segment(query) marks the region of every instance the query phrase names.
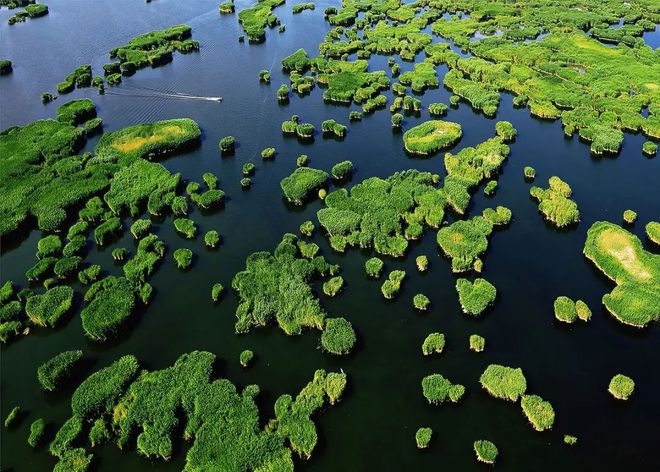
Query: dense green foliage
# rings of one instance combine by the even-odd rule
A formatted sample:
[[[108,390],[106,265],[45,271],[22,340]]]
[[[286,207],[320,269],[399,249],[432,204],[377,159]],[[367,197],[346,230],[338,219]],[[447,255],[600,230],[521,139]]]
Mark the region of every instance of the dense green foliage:
[[[344,318],[326,318],[321,338],[321,347],[326,351],[332,354],[339,355],[348,354],[352,349],[356,341],[356,335],[351,323]]]
[[[637,218],[637,214],[634,210],[626,209],[623,214],[623,218],[624,222],[630,225],[634,223]]]
[[[4,424],[5,428],[10,428],[16,424],[21,414],[21,410],[20,406],[14,406],[10,411],[4,421]]]
[[[422,294],[416,294],[413,298],[413,305],[416,309],[420,311],[427,311],[430,305],[430,301],[428,297],[426,295]]]
[[[552,405],[537,395],[524,395],[521,400],[521,406],[524,413],[536,431],[544,431],[552,428],[554,423],[555,415]]]
[[[460,140],[462,134],[462,130],[459,124],[451,122],[439,120],[432,120],[423,123],[406,131],[403,136],[404,146],[409,153],[423,155],[430,155],[440,150],[445,149],[450,147]]]
[[[26,314],[33,323],[41,326],[54,327],[63,316],[71,309],[73,297],[73,291],[71,287],[67,286],[56,286],[41,294],[34,295],[28,298],[25,307]]]
[[[476,440],[473,446],[478,460],[485,463],[490,464],[494,464],[497,458],[498,454],[498,450],[494,443],[490,441],[486,440]]]
[[[342,289],[344,285],[344,281],[343,277],[339,276],[335,276],[324,282],[323,286],[323,290],[324,294],[330,297],[336,296]],[[300,244],[301,252],[303,247]]]
[[[583,252],[605,275],[617,284],[611,292],[604,295],[602,300],[604,305],[613,316],[622,323],[641,328],[660,318],[660,264],[660,256],[644,250],[639,239],[624,229],[612,223],[600,221],[594,223],[588,231]]]
[[[383,295],[386,299],[393,299],[397,295],[401,288],[401,284],[404,279],[406,275],[405,271],[401,270],[392,270],[388,276],[387,280],[385,280],[381,287],[381,291]]]
[[[431,428],[425,427],[421,427],[416,431],[415,438],[418,449],[422,449],[427,448],[431,440],[433,432]]]
[[[609,384],[608,389],[611,395],[618,399],[623,400],[627,400],[633,392],[635,387],[635,382],[631,378],[626,376],[622,374],[616,374],[611,380]]]
[[[408,246],[408,239],[420,238],[425,224],[434,228],[439,226],[444,217],[445,200],[441,191],[435,188],[432,174],[410,170],[394,174],[385,180],[375,177],[369,178],[354,186],[350,193],[345,189],[339,189],[328,194],[325,200],[326,208],[319,210],[317,214],[320,223],[328,233],[331,245],[335,250],[344,251],[347,245],[365,248],[374,248],[378,253],[396,256],[403,256]]]
[[[455,272],[461,272],[469,270],[481,254],[485,252],[488,246],[488,237],[492,232],[494,224],[482,216],[476,216],[469,220],[460,220],[456,221],[450,225],[440,229],[437,234],[437,240],[438,244],[446,255],[450,257],[452,262],[452,270]]]
[[[495,287],[489,282],[482,278],[478,278],[471,282],[464,278],[459,278],[456,283],[456,289],[458,293],[459,299],[463,312],[475,316],[480,316],[488,307],[494,303],[497,292]]]
[[[470,350],[477,352],[481,352],[484,350],[486,341],[483,337],[476,334],[472,334],[471,336],[470,334],[469,342]]]
[[[90,338],[97,341],[102,341],[115,334],[131,315],[136,302],[135,290],[128,278],[110,276],[93,283],[85,295],[85,299],[88,303],[82,310],[80,315],[84,332]],[[127,263],[124,267],[125,272],[131,270]]]
[[[580,216],[577,205],[570,197],[572,192],[569,185],[556,176],[549,178],[549,189],[544,189],[535,186],[530,189],[530,195],[534,198],[539,201],[539,209],[549,221],[558,227],[562,227],[577,223]]]
[[[84,423],[92,424],[89,441],[93,443],[110,439],[123,449],[134,445],[138,452],[148,458],[166,460],[172,458],[174,437],[178,432],[193,442],[186,455],[185,470],[273,470],[294,471],[291,450],[306,458],[310,457],[318,439],[316,428],[311,418],[327,402],[332,404],[340,399],[346,384],[346,374],[319,370],[294,400],[289,394],[279,397],[275,404],[275,417],[265,429],[261,429],[259,413],[255,401],[260,389],[255,385],[249,385],[240,392],[229,380],[212,377],[215,357],[212,353],[195,351],[181,356],[173,366],[157,371],[144,371],[138,376],[138,362],[133,356],[125,356],[113,364],[93,374],[78,387],[72,398],[72,417],[58,432],[50,450],[63,461],[74,452],[84,458],[85,449],[74,449],[74,442],[82,433]],[[111,429],[105,426],[106,417]]]
[[[196,122],[187,118],[181,118],[131,126],[111,133],[104,133],[95,149],[96,154],[106,159],[127,160],[138,157],[153,160],[184,150],[199,143],[201,132]]]
[[[304,257],[300,252],[298,239],[293,234],[286,234],[274,253],[258,252],[251,254],[246,261],[246,269],[236,274],[231,285],[238,293],[241,300],[236,312],[237,320],[235,327],[237,332],[242,333],[247,332],[253,327],[265,326],[274,320],[287,335],[298,335],[305,328],[323,329],[325,314],[320,305],[319,301],[312,292],[310,285],[315,278],[335,274],[338,267],[328,264],[322,256],[317,256],[311,260]]]
[[[465,391],[465,387],[459,384],[454,384],[440,374],[432,374],[422,378],[422,391],[424,396],[429,403],[435,405],[441,404],[448,400],[454,403],[460,401]]]
[[[178,268],[184,270],[188,269],[192,265],[193,253],[191,249],[185,248],[178,248],[173,253],[173,257],[175,261]]]
[[[46,424],[43,418],[39,418],[33,422],[30,427],[30,433],[28,439],[28,443],[31,447],[35,448],[40,446],[44,438],[46,430]]]
[[[272,27],[279,24],[279,19],[271,11],[276,7],[284,4],[284,0],[264,0],[256,3],[251,7],[239,11],[238,16],[239,21],[249,41],[254,42],[260,42],[265,40],[265,30],[266,26]]]
[[[299,167],[289,176],[284,178],[280,183],[284,196],[291,202],[300,205],[304,203],[309,197],[325,184],[330,175],[321,170],[305,167]]]
[[[645,231],[647,238],[657,245],[660,245],[660,222],[652,221],[645,226]]]
[[[248,367],[254,357],[254,355],[253,351],[249,350],[245,350],[240,353],[239,359],[241,367]]]
[[[354,168],[352,162],[348,160],[346,160],[333,165],[331,172],[334,179],[341,180],[345,180],[350,178],[354,172]]]
[[[53,357],[37,368],[37,377],[42,388],[47,391],[52,391],[56,390],[70,377],[72,369],[79,363],[83,356],[82,350],[73,350],[69,351],[65,351]]]
[[[524,395],[527,388],[526,380],[521,369],[508,367],[496,364],[490,364],[483,373],[480,378],[480,382],[483,388],[496,398],[507,400],[515,402]]]
[[[365,270],[368,276],[374,278],[379,278],[382,272],[384,265],[383,261],[377,257],[372,257],[365,262]]]
[[[439,333],[435,332],[428,335],[423,342],[422,347],[422,353],[426,356],[436,353],[441,353],[445,346],[445,338],[444,334]]]

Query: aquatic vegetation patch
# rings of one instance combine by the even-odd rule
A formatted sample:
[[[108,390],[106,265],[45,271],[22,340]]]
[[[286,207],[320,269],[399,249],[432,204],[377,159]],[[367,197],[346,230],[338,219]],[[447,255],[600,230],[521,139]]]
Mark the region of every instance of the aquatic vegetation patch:
[[[287,200],[298,205],[302,205],[312,194],[325,185],[330,176],[324,171],[306,167],[298,167],[292,174],[281,181],[280,185]]]
[[[624,222],[630,225],[634,223],[637,218],[637,214],[634,210],[626,209],[623,214],[623,218]]]
[[[440,405],[446,401],[450,401],[453,403],[457,403],[463,397],[465,390],[465,386],[458,384],[454,384],[446,378],[440,374],[432,374],[422,378],[422,392],[426,400],[433,405]]]
[[[445,346],[445,338],[444,334],[435,332],[428,335],[423,342],[422,347],[422,353],[426,356],[442,352]]]
[[[344,285],[344,281],[343,277],[339,276],[335,276],[324,282],[323,286],[323,290],[324,294],[330,297],[336,296],[342,289]],[[302,240],[299,245],[302,252],[304,246],[302,246]],[[318,249],[318,246],[315,248]]]
[[[104,341],[115,334],[131,315],[135,305],[136,299],[134,287],[127,278],[121,277],[109,276],[92,284],[86,293],[84,298],[88,303],[81,311],[80,316],[84,333],[91,339],[97,341]]]
[[[480,382],[483,388],[490,394],[496,398],[515,402],[526,393],[527,385],[525,377],[521,368],[513,368],[496,364],[490,364],[483,373],[480,378]]]
[[[440,192],[434,185],[434,180],[432,174],[413,170],[396,173],[385,180],[375,177],[369,178],[352,187],[351,191],[340,189],[331,192],[325,199],[326,208],[319,210],[317,216],[320,224],[327,231],[333,250],[344,251],[347,245],[365,248],[374,248],[377,253],[401,257],[408,247],[408,239],[416,239],[422,236],[423,224],[435,228],[439,226],[444,217],[445,200]]]
[[[634,380],[629,377],[622,374],[616,374],[611,380],[608,387],[608,390],[613,397],[620,400],[628,400],[632,394],[635,388],[635,384]]]
[[[269,468],[293,471],[292,450],[308,459],[317,444],[317,433],[312,418],[326,403],[334,404],[340,399],[346,384],[346,374],[319,370],[295,399],[289,395],[281,395],[275,403],[275,417],[266,429],[261,428],[255,398],[260,391],[257,385],[249,385],[241,391],[227,379],[213,377],[214,354],[197,351],[181,356],[172,367],[154,371],[144,371],[137,377],[139,365],[134,356],[127,356],[91,375],[74,393],[72,400],[73,417],[58,431],[59,445],[55,450],[62,461],[69,452],[77,450],[73,446],[73,439],[81,434],[83,422],[96,425],[107,420],[111,426],[107,436],[121,448],[135,447],[140,454],[153,459],[167,460],[172,457],[174,437],[180,425],[184,437],[192,439],[192,444],[186,455],[186,470],[214,469],[228,467],[232,470],[265,470]],[[71,432],[65,440],[64,431],[67,426]]]
[[[521,406],[525,415],[536,431],[543,431],[551,429],[554,423],[555,415],[553,407],[549,402],[544,400],[539,395],[524,395],[521,400]]]
[[[73,291],[71,287],[63,285],[54,287],[47,290],[42,294],[33,295],[26,300],[25,311],[29,319],[36,325],[48,327],[55,327],[59,321],[72,307]]]
[[[502,138],[498,137],[493,137],[473,147],[467,147],[462,149],[456,154],[446,153],[444,157],[444,162],[448,175],[469,189],[478,185],[485,180],[494,178],[510,153],[510,147],[502,143]]]
[[[20,406],[14,406],[10,411],[4,421],[4,427],[8,429],[16,425],[21,415],[22,411]]]
[[[185,248],[178,248],[173,253],[173,257],[178,269],[186,270],[192,265],[193,253],[191,249]]]
[[[352,349],[357,339],[354,329],[349,321],[344,318],[326,318],[321,338],[321,346],[324,351],[337,355],[344,355],[349,353]]]
[[[254,42],[260,42],[265,40],[265,30],[266,26],[273,27],[279,24],[279,19],[271,12],[274,8],[284,4],[284,0],[264,0],[256,3],[252,6],[239,11],[238,15],[238,19],[249,41]]]
[[[239,360],[241,366],[244,367],[248,367],[253,359],[254,355],[253,351],[246,349],[240,353]]]
[[[388,276],[387,280],[385,280],[381,287],[381,292],[386,299],[393,299],[399,292],[401,288],[401,285],[406,275],[405,271],[401,270],[392,270]]]
[[[440,150],[450,147],[460,140],[462,134],[462,130],[459,124],[451,122],[439,120],[432,120],[423,123],[408,130],[403,134],[404,147],[409,153],[426,156],[434,153]]]
[[[647,238],[657,245],[660,245],[660,222],[652,221],[645,226],[645,231]]]
[[[476,334],[471,334],[469,340],[469,344],[470,350],[474,351],[475,352],[481,352],[484,350],[486,342],[485,338],[481,336]]]
[[[323,256],[317,256],[310,260],[302,256],[298,245],[299,241],[293,234],[286,234],[273,254],[266,252],[255,252],[246,259],[246,269],[236,274],[232,281],[232,288],[238,292],[240,302],[236,313],[237,321],[235,327],[237,333],[249,332],[253,327],[264,327],[274,320],[287,335],[300,335],[304,328],[314,328],[322,330],[324,326],[325,313],[311,288],[311,284],[314,279],[336,274],[338,268],[328,263]]]
[[[201,132],[196,122],[187,118],[181,118],[131,126],[109,133],[104,133],[95,149],[96,155],[109,159],[124,160],[134,158],[142,158],[153,160],[182,151],[199,143]]]
[[[416,294],[413,298],[413,304],[414,308],[420,311],[427,311],[430,305],[430,301],[428,297],[426,295],[422,294]]]
[[[418,449],[424,449],[428,447],[432,437],[433,429],[426,427],[421,427],[416,431],[415,438]]]
[[[478,278],[471,282],[464,278],[459,278],[456,283],[456,288],[461,306],[464,313],[474,316],[479,316],[490,306],[494,303],[497,291],[495,287],[489,282],[482,278]]]
[[[493,224],[487,219],[482,216],[476,216],[469,220],[459,220],[446,227],[441,228],[437,234],[437,242],[445,254],[451,258],[452,262],[452,270],[455,272],[463,272],[469,270],[481,254],[485,252],[488,246],[488,238],[493,230]]]
[[[549,178],[549,186],[546,190],[535,186],[530,189],[530,195],[539,202],[539,211],[543,213],[546,219],[559,228],[574,224],[579,221],[580,214],[576,203],[570,199],[572,191],[569,185],[556,176]]]
[[[83,356],[82,350],[70,350],[61,352],[38,367],[37,372],[37,377],[42,389],[48,391],[54,391],[60,388],[63,383],[70,377],[72,369],[79,363]]]
[[[372,257],[365,262],[365,270],[367,275],[372,278],[379,278],[381,274],[384,267],[384,263],[381,258],[376,257]]]
[[[43,418],[37,418],[30,426],[30,433],[27,441],[30,446],[34,448],[39,447],[44,439],[46,431],[46,424]]]
[[[73,126],[76,126],[91,119],[96,117],[96,105],[91,99],[79,99],[70,101],[58,107],[56,117],[58,121],[69,124]]]
[[[477,457],[478,461],[483,462],[487,464],[494,464],[497,458],[498,454],[498,450],[494,443],[490,441],[486,440],[478,440],[474,442],[473,447]]]
[[[622,323],[641,328],[660,318],[660,260],[660,256],[644,250],[640,241],[635,235],[612,223],[600,221],[593,224],[588,231],[583,253],[590,260],[609,278],[617,284],[613,291],[604,295],[602,300],[604,305],[613,316]]]

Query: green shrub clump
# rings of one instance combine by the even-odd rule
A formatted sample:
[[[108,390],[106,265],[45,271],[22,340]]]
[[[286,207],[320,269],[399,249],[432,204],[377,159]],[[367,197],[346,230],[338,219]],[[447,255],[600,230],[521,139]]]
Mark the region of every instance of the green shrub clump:
[[[248,367],[254,357],[254,355],[253,351],[249,350],[245,350],[240,353],[239,359],[241,367]]]
[[[221,139],[219,143],[220,150],[224,153],[228,153],[234,151],[235,147],[235,140],[233,136],[226,136]]]
[[[416,266],[419,272],[424,272],[429,269],[428,268],[429,263],[428,258],[426,255],[421,255],[416,257]]]
[[[422,378],[422,391],[424,396],[429,403],[433,405],[438,405],[444,403],[447,399],[456,404],[461,399],[465,391],[465,387],[459,384],[453,384],[443,376],[439,374],[432,374]]]
[[[220,236],[217,230],[210,230],[205,233],[204,238],[205,245],[209,248],[216,248],[218,245],[220,241]]]
[[[323,287],[323,291],[327,296],[332,297],[336,296],[340,292],[343,287],[344,281],[343,277],[339,276],[335,276],[324,282]]]
[[[524,169],[524,174],[525,178],[529,180],[533,180],[534,179],[536,175],[536,171],[533,167],[529,166],[525,166]]]
[[[658,145],[655,143],[651,141],[647,141],[643,143],[642,149],[643,153],[649,156],[653,156],[657,153]]]
[[[648,239],[656,245],[660,245],[660,222],[652,221],[645,226],[645,232]]]
[[[348,160],[337,163],[331,168],[331,173],[334,179],[342,181],[348,179],[352,176],[354,169],[352,162]]]
[[[620,400],[628,400],[632,394],[635,387],[635,383],[633,379],[622,374],[616,374],[611,380],[609,384],[608,390],[613,397]]]
[[[544,431],[552,428],[554,423],[555,415],[552,405],[537,395],[523,395],[521,402],[521,406],[524,413],[536,431]]]
[[[219,283],[215,283],[212,287],[211,293],[211,297],[213,302],[217,302],[224,291],[224,289],[223,285]]]
[[[422,427],[417,430],[415,436],[416,444],[419,449],[423,449],[427,448],[431,440],[433,432],[431,428],[426,427]]]
[[[361,121],[362,119],[362,113],[358,111],[351,111],[349,114],[349,121]]]
[[[5,75],[11,74],[13,70],[12,63],[10,60],[4,59],[0,61],[0,76]]]
[[[403,281],[406,275],[405,271],[401,270],[394,270],[390,272],[387,280],[383,283],[381,287],[381,291],[383,295],[386,299],[393,299],[397,295],[400,290],[402,281]]]
[[[497,181],[493,180],[487,182],[486,186],[484,188],[484,194],[488,196],[490,196],[494,195],[498,185]]]
[[[48,289],[45,293],[34,295],[28,298],[25,307],[26,314],[33,323],[40,326],[54,327],[58,322],[72,307],[73,293],[73,289],[68,286],[59,286]]]
[[[526,380],[521,369],[508,367],[496,364],[491,364],[486,369],[480,378],[480,382],[483,388],[487,390],[493,397],[510,401],[515,402],[524,395],[527,387]]]
[[[384,266],[384,262],[380,258],[376,257],[372,257],[365,262],[365,270],[368,276],[374,278],[379,278],[381,275]]]
[[[428,107],[430,115],[435,116],[435,117],[444,116],[447,112],[448,106],[443,103],[431,103]]]
[[[339,355],[348,354],[352,349],[356,341],[356,335],[351,323],[344,318],[329,318],[325,320],[325,325],[321,337],[321,345],[324,350],[332,354]]]
[[[445,344],[445,338],[444,334],[435,332],[428,335],[425,339],[422,345],[422,349],[423,355],[427,356],[436,353],[440,353],[443,351]]]
[[[472,334],[469,339],[469,343],[470,349],[471,350],[475,352],[482,352],[485,348],[485,338],[476,334]]]
[[[91,99],[84,99],[72,100],[58,107],[56,117],[58,121],[69,124],[73,126],[76,126],[91,119],[96,117],[96,105]]]
[[[82,350],[72,350],[70,351],[65,351],[53,357],[37,368],[37,377],[42,388],[47,391],[55,391],[71,376],[72,370],[79,362],[83,356]]]
[[[432,120],[423,123],[406,131],[403,136],[405,150],[412,154],[425,155],[432,154],[442,149],[445,149],[450,147],[460,140],[462,134],[462,130],[460,125],[456,123],[439,120]]]
[[[307,220],[301,224],[299,228],[301,234],[302,234],[308,237],[311,237],[313,233],[315,228],[314,224],[311,220]]]
[[[145,219],[138,219],[131,225],[130,230],[131,233],[135,239],[140,239],[147,235],[150,231],[152,226],[151,220]]]
[[[91,340],[102,341],[115,334],[131,315],[135,304],[135,290],[130,281],[123,277],[109,276],[92,284],[85,295],[85,299],[88,303],[80,313],[84,332]],[[125,272],[131,269],[128,262],[124,267]]]
[[[451,258],[452,262],[452,270],[455,272],[462,272],[470,269],[481,254],[485,252],[488,246],[488,237],[492,232],[494,226],[492,222],[482,216],[476,216],[469,220],[460,220],[456,221],[450,225],[440,229],[437,234],[437,241],[443,252]]]
[[[497,458],[498,454],[498,450],[494,443],[490,441],[486,440],[476,440],[473,445],[478,461],[483,462],[489,464],[494,464]]]
[[[325,184],[329,176],[326,172],[318,169],[303,167],[299,167],[290,175],[281,180],[280,185],[287,200],[297,205],[301,205],[315,192]]]
[[[346,133],[346,126],[342,124],[338,123],[333,119],[329,119],[322,122],[322,130],[324,134],[329,134],[339,138],[343,138]]]
[[[191,249],[185,248],[179,248],[174,251],[173,256],[174,259],[178,268],[184,270],[188,269],[192,265],[193,253]]]
[[[403,115],[399,113],[396,113],[392,115],[391,119],[391,123],[393,128],[400,128],[402,124],[404,119]]]
[[[416,294],[413,298],[413,305],[416,309],[420,311],[427,311],[430,305],[430,301],[428,297],[426,295],[422,294]]]
[[[177,232],[183,235],[188,239],[192,239],[195,237],[197,228],[193,220],[186,218],[176,218],[174,221],[174,225]]]
[[[530,189],[530,195],[539,202],[539,210],[544,214],[545,218],[560,228],[574,224],[579,221],[580,214],[576,203],[570,199],[572,191],[569,185],[556,176],[549,178],[549,189],[544,189],[535,186]]]
[[[578,438],[574,436],[566,434],[565,436],[564,434],[564,443],[570,446],[573,446],[577,444],[578,442]]]
[[[508,141],[512,141],[515,137],[517,135],[517,131],[510,122],[506,121],[500,121],[496,123],[496,131],[497,135],[501,137],[503,141],[507,142]]]
[[[39,418],[33,422],[30,427],[30,433],[28,439],[28,443],[31,447],[35,448],[39,446],[43,440],[45,435],[46,424],[43,418]]]
[[[466,279],[462,278],[457,280],[456,287],[463,312],[475,316],[479,316],[490,306],[495,302],[497,292],[496,289],[491,283],[484,279],[478,278],[471,282]]]
[[[259,79],[260,81],[268,84],[269,82],[270,84],[270,73],[269,71],[264,69],[259,72]]]
[[[4,425],[6,429],[10,428],[16,424],[18,420],[21,415],[21,407],[19,406],[14,406],[10,411],[4,421]]]
[[[624,222],[630,225],[634,223],[637,218],[637,214],[634,210],[626,209],[623,214],[623,218]]]

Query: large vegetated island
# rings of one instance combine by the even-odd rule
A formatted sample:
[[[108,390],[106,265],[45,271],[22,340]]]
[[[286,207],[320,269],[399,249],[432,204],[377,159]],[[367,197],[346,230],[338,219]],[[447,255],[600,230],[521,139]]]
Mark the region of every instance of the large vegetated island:
[[[215,355],[201,350],[182,355],[171,367],[153,371],[141,371],[138,360],[129,354],[94,373],[81,383],[72,395],[71,404],[72,415],[57,432],[49,447],[50,454],[58,458],[57,471],[79,472],[87,470],[93,457],[86,448],[111,441],[123,449],[134,448],[143,456],[157,460],[170,460],[173,456],[182,437],[191,441],[184,470],[233,470],[237,471],[260,470],[292,471],[294,467],[293,452],[305,459],[310,457],[318,441],[318,434],[313,419],[326,404],[334,404],[341,399],[347,380],[346,374],[317,370],[312,379],[295,398],[290,395],[281,395],[275,403],[275,414],[265,428],[261,425],[256,399],[260,391],[258,385],[247,385],[240,391],[230,380],[214,376]]]
[[[611,292],[604,295],[602,300],[604,305],[615,318],[625,324],[640,328],[644,328],[652,322],[660,320],[660,256],[646,251],[637,237],[624,229],[612,223],[600,221],[593,224],[588,231],[583,254],[610,279],[617,284]]]

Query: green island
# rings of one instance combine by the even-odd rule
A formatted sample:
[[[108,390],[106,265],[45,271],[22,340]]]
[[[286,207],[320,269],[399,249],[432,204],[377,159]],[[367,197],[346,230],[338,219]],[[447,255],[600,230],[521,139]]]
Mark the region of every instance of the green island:
[[[31,19],[41,17],[47,15],[49,12],[48,6],[45,4],[39,4],[34,3],[30,4],[26,4],[24,9],[20,11],[9,17],[8,22],[9,25],[13,25],[17,23],[25,22],[27,19]]]
[[[250,42],[261,42],[265,40],[265,30],[266,26],[273,27],[280,24],[279,19],[272,12],[273,9],[284,4],[284,0],[264,0],[256,3],[252,6],[239,11],[238,16],[238,20]]]
[[[555,415],[552,405],[537,395],[524,395],[521,400],[521,406],[525,415],[536,431],[544,431],[552,428],[554,423]]]
[[[628,400],[632,394],[634,390],[635,386],[635,382],[629,377],[622,374],[618,374],[611,378],[608,388],[609,393],[615,398],[621,400]]]
[[[415,434],[415,438],[416,444],[419,449],[424,449],[428,447],[430,442],[432,438],[433,430],[427,427],[422,427],[417,430]]]
[[[491,395],[496,398],[515,402],[524,395],[527,388],[527,382],[521,368],[513,368],[496,364],[490,364],[480,377],[480,382],[483,388]]]
[[[487,464],[494,464],[497,458],[498,454],[498,450],[494,443],[490,441],[486,440],[478,440],[474,442],[473,448],[476,454],[478,461],[483,462]]]
[[[540,212],[544,214],[545,218],[559,228],[569,226],[579,222],[580,214],[576,203],[570,199],[572,191],[570,186],[558,177],[553,175],[548,182],[550,186],[546,189],[534,186],[530,189],[530,196],[539,202],[538,208]]]
[[[71,376],[72,371],[84,356],[82,350],[73,350],[71,351],[65,351],[55,356],[44,363],[37,369],[37,377],[42,389],[48,391],[54,391],[60,388],[63,383]]]
[[[490,306],[494,303],[497,291],[494,285],[482,278],[478,278],[471,282],[464,278],[459,278],[456,283],[456,288],[458,295],[460,304],[464,313],[474,316],[480,316]]]
[[[71,397],[71,416],[59,429],[49,447],[50,453],[57,458],[62,469],[74,465],[72,470],[86,470],[92,456],[86,447],[85,436],[89,436],[90,446],[103,437],[124,449],[134,449],[147,458],[164,461],[172,457],[176,435],[182,435],[192,441],[186,456],[186,470],[214,469],[227,466],[233,470],[255,470],[260,468],[292,471],[294,467],[293,453],[302,458],[309,458],[316,446],[318,436],[313,418],[325,404],[333,404],[340,400],[347,382],[346,374],[317,370],[312,379],[295,398],[287,394],[280,396],[275,403],[274,417],[265,429],[260,425],[258,408],[255,402],[260,390],[257,385],[247,385],[240,391],[230,380],[215,377],[213,369],[215,355],[201,350],[182,355],[172,366],[157,370],[140,372],[139,362],[134,356],[128,355],[95,372],[80,384]]]
[[[432,374],[422,378],[422,391],[423,395],[428,402],[433,405],[439,405],[447,401],[454,403],[459,402],[465,393],[465,386],[458,384],[454,384],[446,378],[440,374]]]
[[[425,356],[442,353],[445,346],[445,336],[440,333],[435,332],[428,335],[423,342],[422,347],[422,351]]]
[[[427,156],[450,147],[459,141],[462,135],[462,130],[459,124],[451,122],[439,120],[431,120],[414,127],[406,131],[403,136],[404,146],[405,150],[412,154]]]
[[[635,235],[612,223],[600,221],[594,223],[587,232],[583,253],[606,277],[615,282],[616,286],[611,292],[604,295],[602,301],[607,310],[620,322],[638,328],[643,328],[660,318],[658,307],[660,303],[660,256],[644,250],[641,242]]]

